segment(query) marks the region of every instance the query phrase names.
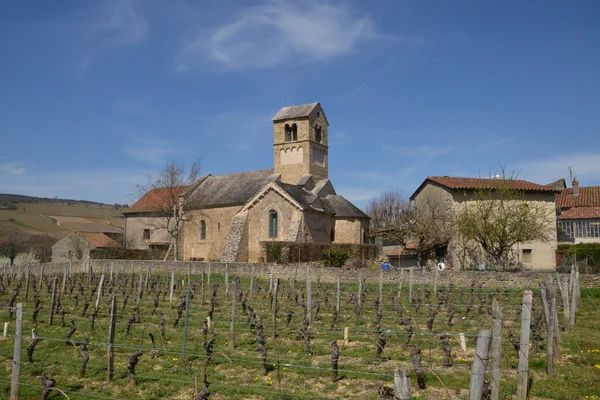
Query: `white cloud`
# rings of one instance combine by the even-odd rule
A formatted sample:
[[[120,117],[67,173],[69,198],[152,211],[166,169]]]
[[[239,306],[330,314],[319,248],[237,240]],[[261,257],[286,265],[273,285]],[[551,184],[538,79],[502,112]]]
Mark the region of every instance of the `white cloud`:
[[[170,155],[176,152],[176,151],[168,141],[160,139],[138,138],[134,138],[127,147],[123,149],[124,154],[139,161],[150,163],[164,163],[166,158]]]
[[[7,163],[3,164],[0,164],[0,172],[11,175],[22,175],[26,173],[27,172],[26,168],[25,168],[14,163]]]
[[[99,23],[99,27],[104,29],[109,36],[108,40],[114,45],[135,45],[145,40],[148,34],[149,26],[147,21],[136,9],[135,0],[112,0],[104,2],[105,8],[102,19]]]
[[[197,37],[182,50],[176,70],[180,72],[186,70],[208,57],[233,68],[251,67],[256,68],[266,68],[290,61],[307,62],[335,57],[351,52],[360,41],[373,35],[371,29],[371,22],[369,18],[355,15],[345,3],[335,5],[306,0],[301,1],[281,0],[272,0],[258,6],[246,8],[231,22],[218,28],[207,38],[204,34]]]
[[[569,167],[572,167],[573,175],[576,176],[582,186],[596,185],[600,183],[600,154],[583,154],[567,154],[559,157],[529,161],[524,162],[517,164],[518,170],[520,171],[519,178],[530,180],[537,183],[543,184],[551,182],[561,178],[565,178],[569,181]]]

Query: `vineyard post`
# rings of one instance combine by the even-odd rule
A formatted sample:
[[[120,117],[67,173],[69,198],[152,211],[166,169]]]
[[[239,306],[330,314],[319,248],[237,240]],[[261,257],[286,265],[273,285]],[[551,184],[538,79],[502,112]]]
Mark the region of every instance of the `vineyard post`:
[[[270,270],[269,281],[269,293],[272,293],[273,289],[273,269],[274,267],[272,263]]]
[[[21,366],[22,344],[22,334],[23,312],[23,306],[22,302],[17,304],[16,326],[14,348],[12,367],[11,388],[11,393],[10,400],[18,400],[19,396],[20,384],[20,372]]]
[[[498,400],[499,396],[501,359],[502,335],[502,309],[498,300],[494,300],[492,307],[492,349],[491,372],[491,400]]]
[[[114,343],[116,327],[117,309],[117,303],[116,296],[113,294],[111,303],[110,320],[108,335],[107,355],[108,361],[107,370],[108,368],[107,381],[109,382],[113,379],[114,375]]]
[[[573,287],[571,295],[570,314],[570,326],[575,326],[576,322],[577,300],[577,288],[576,290],[577,283],[577,279],[573,277]]]
[[[559,355],[559,344],[561,341],[559,326],[558,321],[558,315],[556,305],[556,300],[557,292],[552,275],[548,275],[548,285],[550,289],[550,309],[552,313],[553,321],[554,329],[553,327],[554,337],[554,355],[557,356]]]
[[[577,299],[576,306],[577,304],[576,310],[578,310],[581,299],[581,295],[579,277],[580,277],[579,268],[577,264],[575,267],[576,274],[575,272],[576,282],[575,280],[576,285],[575,287],[576,289],[576,293]]]
[[[542,303],[542,307],[545,321],[547,326],[549,323],[549,311],[546,288],[543,282],[540,282],[540,294]]]
[[[272,321],[272,336],[274,340],[276,336],[276,323],[278,303],[278,299],[279,279],[274,280],[273,300]]]
[[[357,300],[359,308],[362,306],[362,297],[363,285],[362,276],[359,276],[359,287],[358,291]]]
[[[409,274],[409,304],[412,304],[413,292],[413,267],[410,267]]]
[[[340,309],[340,302],[341,290],[341,286],[340,277],[338,273],[336,284],[336,311],[339,315]]]
[[[249,291],[249,297],[252,298],[254,282],[255,266],[256,265],[252,265],[251,275]]]
[[[400,297],[401,299],[402,284],[403,286],[404,271],[402,268],[400,271],[400,278],[398,287],[397,300],[399,304],[401,302]]]
[[[224,279],[225,281],[225,300],[227,303],[229,292],[229,279],[228,270],[228,266],[226,263],[225,265]]]
[[[66,266],[64,267],[62,283],[61,294],[64,295],[65,293],[66,284],[67,276],[67,268]]]
[[[43,263],[42,266],[40,274],[38,286],[41,286],[42,284],[44,271],[44,267],[45,267]],[[6,276],[6,273],[5,274]]]
[[[192,286],[191,285],[191,266],[189,262],[187,263],[188,267],[188,271],[187,275],[188,281],[188,287]]]
[[[201,305],[205,304],[204,303],[204,276],[205,274],[203,269],[202,268],[201,275]]]
[[[425,299],[425,280],[426,282],[425,273],[425,265],[422,265],[421,268],[421,299],[424,303]]]
[[[568,286],[567,282],[568,278],[565,276],[564,280],[561,282],[559,279],[558,283],[561,288],[561,292],[563,305],[564,329],[567,334],[570,330],[570,308],[568,294]]]
[[[145,281],[145,285],[144,286],[146,291],[148,290],[149,280],[149,279],[151,272],[151,268],[149,263],[147,266]]]
[[[349,327],[345,327],[344,330],[344,343],[348,343],[349,341]]]
[[[308,271],[306,279],[306,285],[307,295],[306,299],[307,311],[307,318],[310,326],[311,323],[312,325],[312,290],[311,277],[310,270],[307,268]]]
[[[88,288],[91,289],[92,284],[93,272],[93,268],[91,260],[88,260]],[[50,269],[52,266],[52,264],[50,264]]]
[[[523,300],[521,317],[520,346],[519,350],[518,375],[517,400],[526,400],[527,396],[529,375],[528,374],[529,347],[531,316],[531,312],[533,293],[531,290],[526,290],[523,295]]]
[[[110,282],[113,282],[113,266],[114,268],[113,264],[115,263],[111,262],[110,265]]]
[[[548,310],[547,332],[546,359],[546,367],[547,375],[552,377],[555,375],[554,360],[554,317],[553,310]]]
[[[235,333],[235,329],[236,307],[236,300],[237,296],[235,294],[237,292],[236,286],[236,282],[235,279],[232,283],[232,290],[234,293],[231,297],[232,301],[231,310],[231,316],[229,338],[229,347],[232,351],[234,349]]]
[[[379,282],[378,295],[378,310],[381,310],[381,304],[383,297],[383,268],[380,272]]]
[[[102,288],[104,280],[104,275],[101,275],[101,276],[97,292],[97,297],[95,305],[95,309],[98,309],[99,305],[99,302],[102,295]]]
[[[186,306],[185,311],[184,330],[183,340],[182,355],[182,361],[185,361],[186,350],[187,336],[188,328],[189,310],[189,306],[191,294],[191,290],[188,286],[188,288],[186,296]]]
[[[29,289],[29,285],[31,270],[29,265],[28,264],[27,271],[26,279],[25,298],[26,303],[28,300]]]
[[[171,274],[170,292],[170,301],[171,305],[173,304],[173,300],[174,282],[174,272],[172,269]],[[210,283],[210,278],[209,281]]]
[[[462,351],[465,352],[467,351],[466,342],[465,336],[464,333],[459,333],[459,341],[461,348]]]
[[[405,368],[396,368],[394,375],[394,400],[412,400],[410,381],[408,370]]]
[[[8,336],[8,332],[9,322],[5,322],[4,324],[3,337],[7,337]]]
[[[209,261],[208,267],[208,271],[207,284],[210,289],[211,277],[211,264]]]
[[[476,348],[476,352],[474,357],[470,382],[469,395],[469,400],[480,400],[482,397],[483,388],[485,380],[485,375],[488,357],[490,341],[492,334],[490,330],[482,329],[479,333]]]
[[[51,300],[50,313],[49,320],[49,324],[52,325],[53,321],[54,312],[56,299],[56,295],[57,283],[58,278],[56,276],[53,281],[53,286]]]
[[[433,289],[434,295],[438,296],[437,295],[437,284],[438,280],[439,270],[436,265],[436,267],[434,269],[434,284]]]

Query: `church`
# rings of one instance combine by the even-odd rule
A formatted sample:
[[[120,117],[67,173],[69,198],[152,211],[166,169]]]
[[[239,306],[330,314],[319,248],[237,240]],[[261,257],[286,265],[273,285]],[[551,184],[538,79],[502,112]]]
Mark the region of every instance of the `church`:
[[[337,194],[328,176],[328,121],[320,103],[283,107],[273,118],[274,169],[219,175],[206,174],[188,187],[181,190],[180,196],[185,197],[186,217],[182,224],[177,246],[181,260],[192,260],[234,262],[263,262],[268,259],[268,245],[272,243],[313,245],[321,248],[333,245],[352,248],[355,258],[357,248],[365,258],[365,248],[370,258],[375,248],[369,244],[369,217],[344,197]],[[144,201],[144,195],[125,215],[126,224],[125,239],[133,248],[150,248],[154,245],[169,243],[171,239],[164,229],[153,229],[151,210],[144,210],[139,203]]]

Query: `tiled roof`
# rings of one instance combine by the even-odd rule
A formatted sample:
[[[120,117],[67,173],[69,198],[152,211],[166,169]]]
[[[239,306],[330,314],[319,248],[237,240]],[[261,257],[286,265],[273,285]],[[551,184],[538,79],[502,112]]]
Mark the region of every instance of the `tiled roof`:
[[[558,209],[574,207],[600,207],[600,186],[592,186],[588,187],[580,187],[579,189],[580,195],[575,197],[571,194],[573,193],[573,188],[568,188],[563,190],[555,196],[555,202]]]
[[[487,178],[468,178],[441,176],[431,176],[426,179],[432,181],[451,189],[457,189],[474,190],[484,188],[494,189],[499,187],[502,182],[509,182],[510,188],[513,189],[522,191],[545,192],[557,192],[555,188],[550,187],[523,180],[512,179],[505,181],[501,179]]]
[[[568,210],[562,212],[557,218],[557,220],[563,220],[586,219],[600,219],[600,206],[598,207],[575,207]]]
[[[175,186],[177,187],[157,188],[153,188],[149,190],[135,203],[129,208],[125,214],[129,213],[161,211],[172,202],[171,197],[175,195],[176,199],[188,186]]]
[[[118,243],[106,235],[102,233],[84,232],[76,232],[76,234],[88,242],[96,248],[101,248],[120,247]]]
[[[313,109],[320,104],[316,102],[312,103],[295,106],[289,106],[281,108],[277,114],[273,117],[273,121],[277,121],[296,118],[300,118],[309,116]]]
[[[277,177],[272,170],[257,170],[245,172],[211,176],[209,176],[194,190],[190,193],[188,203],[191,209],[198,209],[224,206],[243,205],[265,185]]]

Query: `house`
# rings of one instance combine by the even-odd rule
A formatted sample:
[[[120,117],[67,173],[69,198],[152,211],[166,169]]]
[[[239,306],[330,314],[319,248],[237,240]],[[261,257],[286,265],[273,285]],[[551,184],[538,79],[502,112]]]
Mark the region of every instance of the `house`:
[[[170,245],[173,240],[168,228],[172,227],[173,221],[166,216],[173,212],[174,205],[178,203],[181,194],[185,192],[188,186],[176,186],[172,187],[161,187],[151,188],[138,199],[127,211],[123,213],[125,221],[125,247],[132,249],[138,249],[142,250],[151,249],[161,249],[166,250]]]
[[[84,261],[90,259],[90,251],[96,249],[117,248],[122,246],[115,240],[104,233],[98,232],[72,232],[54,244],[52,248],[52,262]]]
[[[492,178],[472,178],[441,176],[432,176],[427,178],[412,195],[410,199],[416,203],[428,201],[444,205],[450,215],[453,215],[463,207],[466,207],[476,199],[476,191],[480,189],[489,189],[493,190],[498,187],[500,180]],[[547,242],[519,243],[512,249],[518,256],[519,260],[529,269],[551,269],[555,264],[556,236]],[[521,192],[525,201],[534,202],[547,209],[549,218],[554,226],[555,220],[555,195],[558,191],[555,187],[541,185],[524,180],[510,179],[508,183],[510,188]],[[462,263],[472,262],[475,260],[468,260],[460,254],[460,247],[457,238],[453,236],[447,246],[446,261],[454,268],[460,268]]]
[[[207,174],[181,192],[180,197],[185,198],[186,217],[182,224],[178,246],[182,260],[220,260],[226,262],[243,261],[258,262],[267,260],[267,246],[273,242],[299,243],[320,245],[341,244],[360,246],[368,244],[369,217],[345,198],[337,194],[328,176],[328,131],[329,123],[320,104],[312,103],[296,106],[283,107],[273,118],[273,134],[274,168],[220,175]],[[136,212],[136,204],[126,214],[126,240],[139,245],[143,230],[149,229],[149,221],[142,221],[143,211]],[[374,245],[364,247],[374,255]]]
[[[600,186],[580,187],[576,177],[572,182],[572,188],[567,188],[565,184],[555,198],[557,216],[558,234],[558,243],[600,243]]]

